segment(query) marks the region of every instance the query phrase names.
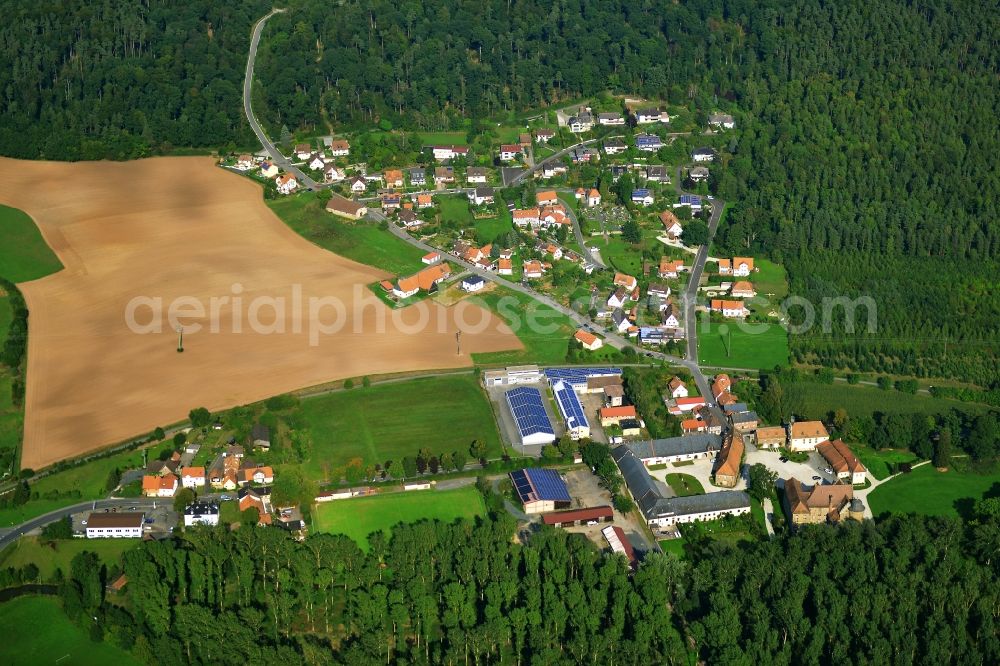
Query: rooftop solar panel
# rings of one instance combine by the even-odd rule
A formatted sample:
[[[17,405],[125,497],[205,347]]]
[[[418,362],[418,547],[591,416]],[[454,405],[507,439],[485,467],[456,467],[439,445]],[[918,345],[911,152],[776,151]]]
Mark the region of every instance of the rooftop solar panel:
[[[605,376],[617,376],[622,374],[621,368],[589,367],[580,367],[578,368],[548,368],[544,370],[545,375],[551,384],[561,380],[566,382],[575,387],[585,387],[588,377]]]
[[[573,429],[581,427],[585,428],[589,428],[589,424],[585,415],[583,407],[579,400],[571,385],[565,381],[559,380],[553,386],[553,391],[556,397],[560,411],[569,429]]]
[[[519,431],[522,438],[531,434],[542,433],[554,435],[554,431],[544,408],[540,391],[534,388],[526,387],[520,387],[507,392],[506,396],[508,404],[514,417]]]

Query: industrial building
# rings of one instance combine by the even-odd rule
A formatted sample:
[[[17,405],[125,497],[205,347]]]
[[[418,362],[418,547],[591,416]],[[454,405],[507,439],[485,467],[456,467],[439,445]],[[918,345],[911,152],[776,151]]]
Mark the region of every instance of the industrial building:
[[[530,514],[544,513],[569,508],[571,499],[565,482],[556,470],[537,468],[527,468],[509,473],[510,477],[517,495],[525,513]]]
[[[558,380],[553,384],[552,389],[555,396],[558,408],[566,425],[567,433],[573,440],[577,440],[590,437],[590,427],[580,400],[570,384],[562,380]]]
[[[556,440],[555,432],[546,412],[540,391],[536,388],[524,386],[508,390],[505,397],[518,430],[522,446],[550,444]]]
[[[535,365],[524,365],[522,366],[514,366],[508,367],[502,370],[491,370],[483,373],[483,382],[485,387],[535,383],[542,381],[543,377],[542,371]]]
[[[567,527],[605,522],[611,522],[614,516],[612,506],[602,506],[580,509],[574,509],[547,514],[543,518],[543,524],[559,527]]]
[[[585,392],[587,389],[588,379],[593,377],[614,376],[620,376],[622,372],[621,368],[603,367],[581,367],[579,368],[551,368],[545,369],[544,374],[550,383],[554,384],[558,381],[563,381],[570,385],[575,391]]]

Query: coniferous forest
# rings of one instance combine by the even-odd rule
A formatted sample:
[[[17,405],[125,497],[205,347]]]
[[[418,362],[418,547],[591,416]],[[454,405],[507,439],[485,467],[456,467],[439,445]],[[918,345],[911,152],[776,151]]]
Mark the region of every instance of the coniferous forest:
[[[792,337],[792,353],[799,362],[875,372],[958,378],[994,387],[1000,374],[996,345],[1000,298],[994,285],[1000,262],[1000,168],[998,53],[1000,14],[991,2],[875,0],[692,0],[676,3],[628,0],[344,1],[289,0],[289,11],[268,23],[258,58],[255,108],[270,128],[322,132],[373,126],[383,120],[402,130],[476,129],[482,120],[605,91],[643,95],[690,107],[701,117],[719,107],[735,112],[739,123],[714,170],[715,193],[735,204],[720,229],[717,251],[769,256],[787,266],[793,292],[820,306],[824,297],[874,296],[878,306],[877,331],[850,330],[839,308],[829,324]],[[254,145],[239,100],[251,25],[271,7],[263,2],[76,1],[53,3],[16,3],[0,31],[2,38],[0,153],[19,157],[60,159],[131,158],[189,147],[229,148]]]

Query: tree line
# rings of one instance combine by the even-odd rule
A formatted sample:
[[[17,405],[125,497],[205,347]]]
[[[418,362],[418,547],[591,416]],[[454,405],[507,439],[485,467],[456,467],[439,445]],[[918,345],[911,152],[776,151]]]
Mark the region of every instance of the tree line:
[[[995,609],[1000,601],[997,551],[1000,546],[1000,499],[980,500],[969,523],[950,518],[900,516],[841,526],[814,526],[770,539],[735,544],[714,540],[703,530],[694,531],[685,559],[649,552],[633,575],[622,556],[604,554],[584,536],[546,527],[523,540],[513,539],[516,525],[494,493],[488,518],[444,524],[429,521],[394,527],[391,536],[372,534],[366,551],[346,537],[315,533],[299,543],[281,530],[252,527],[188,529],[166,541],[145,542],[124,554],[123,569],[104,567],[94,553],[82,552],[56,578],[66,613],[95,639],[113,642],[146,663],[216,663],[221,659],[284,664],[473,663],[577,664],[581,663],[688,664],[693,657],[708,663],[992,663],[1000,659],[1000,637]],[[35,579],[38,570],[11,570],[0,575],[7,584]],[[105,587],[122,572],[128,580],[123,599]]]

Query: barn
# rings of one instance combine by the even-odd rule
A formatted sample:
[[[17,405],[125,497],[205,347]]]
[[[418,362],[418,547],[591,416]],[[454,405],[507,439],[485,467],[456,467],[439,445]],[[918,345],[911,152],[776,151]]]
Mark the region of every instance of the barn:
[[[571,500],[567,487],[563,479],[555,470],[538,468],[526,468],[509,473],[510,477],[518,497],[523,506],[524,512],[528,514],[539,514],[569,508]]]
[[[520,387],[509,390],[506,394],[506,400],[517,427],[522,446],[552,444],[556,439],[553,427],[545,410],[540,390],[532,387]]]

